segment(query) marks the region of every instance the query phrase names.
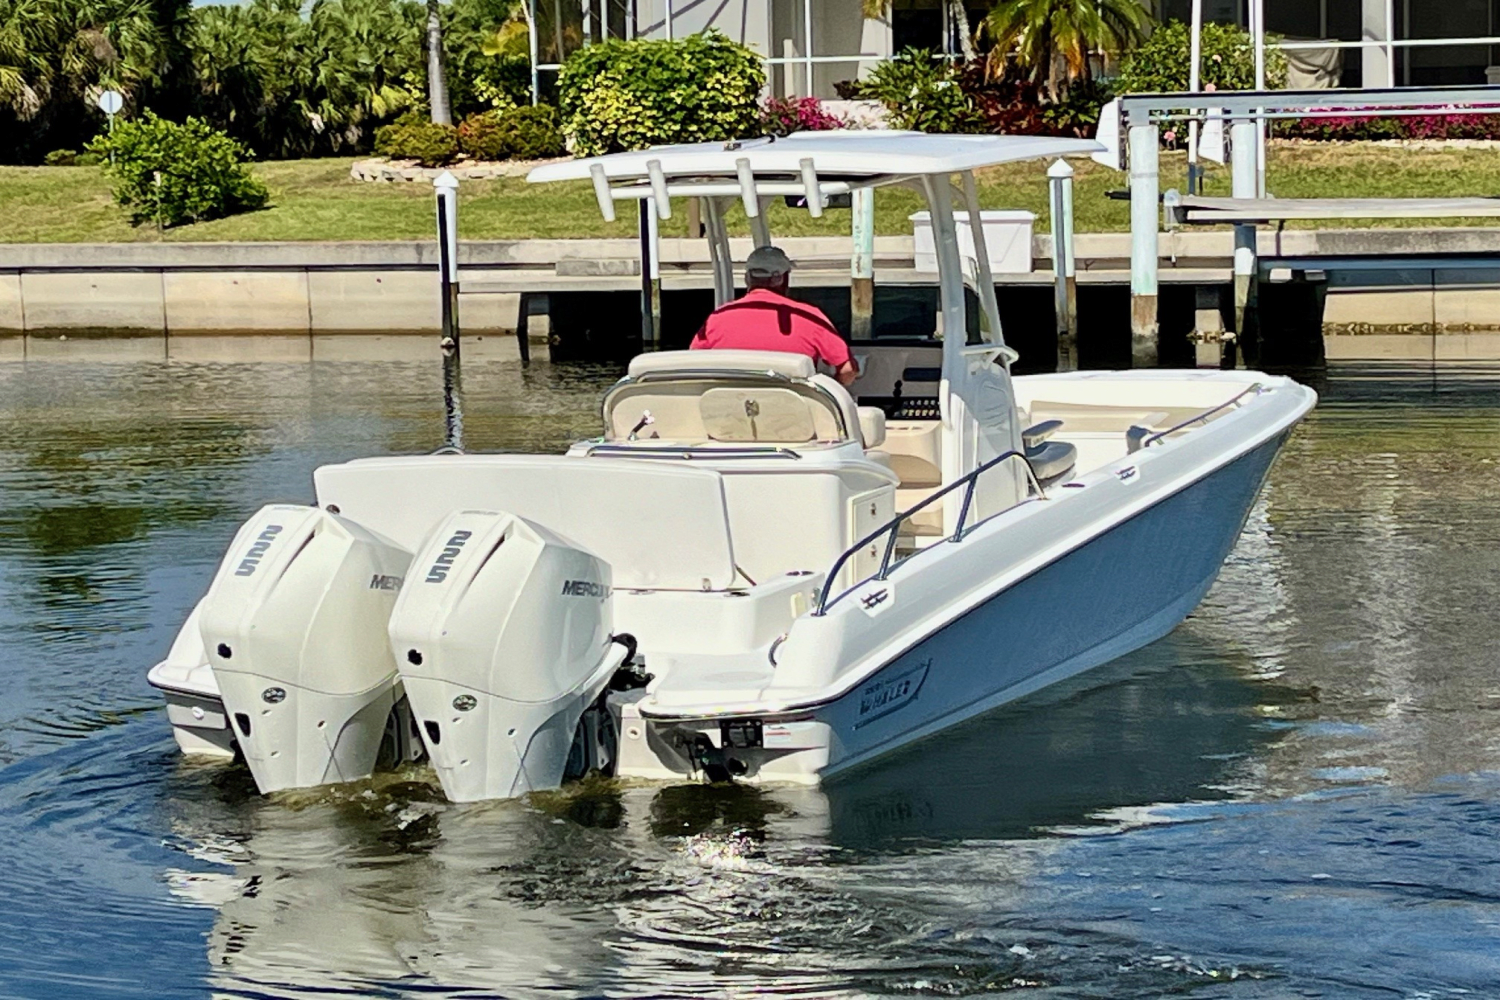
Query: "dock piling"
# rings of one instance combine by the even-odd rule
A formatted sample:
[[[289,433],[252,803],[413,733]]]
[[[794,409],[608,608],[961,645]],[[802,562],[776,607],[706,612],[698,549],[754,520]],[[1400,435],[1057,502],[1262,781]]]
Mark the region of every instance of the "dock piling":
[[[661,301],[659,228],[657,210],[653,198],[648,197],[640,200],[639,228],[641,263],[641,277],[642,351],[652,351],[659,349],[661,322]]]
[[[1064,372],[1077,370],[1077,294],[1073,234],[1073,167],[1060,157],[1047,169],[1051,191],[1051,228],[1053,245],[1052,254],[1055,279],[1054,298],[1057,338],[1057,371]]]
[[[1234,333],[1224,338],[1221,365],[1234,368],[1245,329],[1245,317],[1256,267],[1256,229],[1253,223],[1241,223],[1234,226]],[[1237,198],[1257,198],[1258,164],[1257,122],[1251,118],[1236,118],[1231,126],[1232,197]]]
[[[851,193],[852,241],[850,302],[851,306],[851,339],[860,340],[870,339],[873,334],[874,260],[874,188],[857,188]]]
[[[1131,219],[1131,329],[1132,361],[1133,367],[1155,367],[1158,362],[1158,255],[1159,144],[1158,127],[1145,112],[1138,112],[1129,119],[1129,156]]]
[[[440,348],[443,358],[445,418],[445,448],[461,451],[463,447],[462,392],[460,357],[460,333],[458,315],[458,299],[456,193],[459,182],[450,171],[444,171],[432,181],[435,189],[441,326]]]

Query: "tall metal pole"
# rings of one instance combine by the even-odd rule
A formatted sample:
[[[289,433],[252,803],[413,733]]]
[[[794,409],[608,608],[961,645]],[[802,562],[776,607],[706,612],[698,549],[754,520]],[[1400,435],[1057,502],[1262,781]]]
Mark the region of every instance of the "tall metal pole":
[[[1073,168],[1064,159],[1058,159],[1047,169],[1051,190],[1051,224],[1053,246],[1052,253],[1055,277],[1054,294],[1057,340],[1057,371],[1064,372],[1077,370],[1077,347],[1076,286],[1073,238]]]
[[[1192,0],[1189,78],[1189,92],[1194,93],[1201,91],[1201,56],[1202,0]],[[1197,195],[1201,193],[1201,171],[1198,154],[1199,126],[1196,117],[1189,124],[1187,189],[1190,195]]]
[[[1387,77],[1387,87],[1393,89],[1396,85],[1396,76],[1394,55],[1395,51],[1393,44],[1395,25],[1395,0],[1386,0],[1385,9],[1385,29],[1384,34]]]
[[[812,0],[803,0],[804,28],[804,43],[805,97],[814,97],[814,67],[812,51],[813,43],[813,33]]]
[[[851,340],[867,340],[873,336],[873,297],[874,291],[873,268],[875,219],[874,212],[874,188],[860,187],[851,192],[853,250],[851,260]]]
[[[1264,0],[1252,0],[1252,9],[1254,48],[1255,90],[1262,92],[1266,89]],[[1263,109],[1259,109],[1256,121],[1255,142],[1256,168],[1255,173],[1255,197],[1265,198],[1266,194],[1266,146],[1267,136],[1265,119],[1259,115]]]
[[[1224,340],[1223,363],[1228,367],[1233,367],[1239,342],[1243,340],[1245,329],[1245,318],[1256,268],[1256,227],[1252,224],[1236,224],[1235,229],[1234,273],[1235,336]],[[1256,172],[1256,121],[1242,118],[1234,121],[1231,128],[1232,195],[1236,198],[1255,198]]]
[[[1131,328],[1132,362],[1135,367],[1155,367],[1158,360],[1158,259],[1159,141],[1157,124],[1150,121],[1148,113],[1134,112],[1129,123],[1131,230]]]
[[[462,398],[458,298],[456,194],[458,182],[452,173],[444,170],[433,182],[436,195],[436,213],[439,265],[440,312],[442,332],[440,346],[443,358],[445,415],[445,447],[458,450],[463,449]]]

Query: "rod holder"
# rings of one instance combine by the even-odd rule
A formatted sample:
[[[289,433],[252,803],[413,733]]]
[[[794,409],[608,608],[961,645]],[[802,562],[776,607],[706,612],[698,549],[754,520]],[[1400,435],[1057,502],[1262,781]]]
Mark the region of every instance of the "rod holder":
[[[666,178],[660,160],[654,159],[647,162],[647,171],[656,206],[658,217],[663,220],[670,219],[671,215],[670,200]]]
[[[605,222],[615,222],[616,216],[613,200],[608,180],[602,164],[596,163],[590,166],[590,174],[592,178],[596,199]]]
[[[751,219],[757,218],[760,214],[760,208],[754,175],[748,158],[737,158],[736,163],[736,169],[741,189],[741,199],[746,216]]]
[[[802,158],[799,163],[809,214],[815,218],[821,217],[823,213],[823,201],[821,189],[815,167],[812,158]]]

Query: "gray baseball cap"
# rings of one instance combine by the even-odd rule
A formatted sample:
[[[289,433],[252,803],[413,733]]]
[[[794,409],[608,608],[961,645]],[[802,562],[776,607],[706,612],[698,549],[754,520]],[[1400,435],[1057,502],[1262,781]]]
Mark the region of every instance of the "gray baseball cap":
[[[747,277],[769,278],[788,274],[793,268],[793,263],[781,249],[773,246],[763,246],[755,249],[747,257],[745,271]]]

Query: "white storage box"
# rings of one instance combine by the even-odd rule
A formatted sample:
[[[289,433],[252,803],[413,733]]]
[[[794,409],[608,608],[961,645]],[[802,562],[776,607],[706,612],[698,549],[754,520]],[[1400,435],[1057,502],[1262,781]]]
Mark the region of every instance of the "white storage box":
[[[1028,273],[1033,269],[1032,240],[1035,213],[1018,210],[994,210],[980,212],[992,272],[996,274]],[[917,271],[937,271],[938,267],[930,214],[924,211],[909,216],[914,228],[914,266]],[[958,234],[960,257],[977,258],[968,212],[956,212],[954,216]]]

